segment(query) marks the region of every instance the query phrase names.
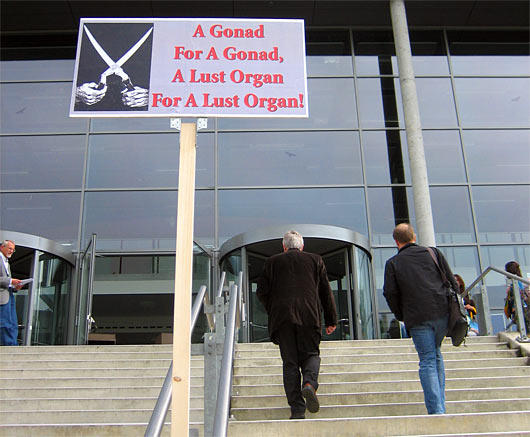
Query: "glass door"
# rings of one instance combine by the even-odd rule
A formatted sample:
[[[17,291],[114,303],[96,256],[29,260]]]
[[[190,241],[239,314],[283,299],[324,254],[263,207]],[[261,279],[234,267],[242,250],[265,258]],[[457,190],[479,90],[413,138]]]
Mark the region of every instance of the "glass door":
[[[78,303],[77,310],[76,339],[76,344],[87,344],[88,340],[88,336],[91,326],[92,314],[93,279],[94,273],[96,238],[96,234],[92,234],[91,240],[88,244],[79,261]]]
[[[248,287],[248,311],[247,311],[249,323],[249,342],[263,342],[270,341],[268,330],[268,317],[265,309],[257,297],[256,294],[259,278],[262,273],[264,264],[267,257],[253,253],[247,251]]]
[[[337,310],[338,322],[337,328],[333,334],[328,336],[323,333],[322,340],[350,340],[354,339],[354,329],[352,307],[352,292],[349,279],[350,278],[349,271],[348,254],[346,249],[341,249],[340,251],[322,256],[326,267],[328,277],[333,293]]]

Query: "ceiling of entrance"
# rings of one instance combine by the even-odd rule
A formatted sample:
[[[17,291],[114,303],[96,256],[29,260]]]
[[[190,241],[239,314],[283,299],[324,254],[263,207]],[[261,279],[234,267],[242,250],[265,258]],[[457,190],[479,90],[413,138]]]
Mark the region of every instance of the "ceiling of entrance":
[[[304,251],[306,251],[323,255],[334,252],[342,248],[351,246],[351,243],[328,239],[304,237]],[[267,257],[277,254],[282,252],[282,239],[264,241],[247,245],[246,248],[248,252],[250,252]]]
[[[283,0],[279,1],[239,0],[196,1],[154,0],[88,1],[72,0],[50,1],[23,1],[1,0],[1,32],[16,32],[35,34],[43,31],[66,32],[77,32],[80,17],[101,17],[177,17],[296,18],[304,19],[307,26],[390,26],[388,1],[364,0],[337,1],[327,0]],[[410,26],[528,26],[528,0],[451,0],[443,1],[421,0],[406,0],[408,21]]]

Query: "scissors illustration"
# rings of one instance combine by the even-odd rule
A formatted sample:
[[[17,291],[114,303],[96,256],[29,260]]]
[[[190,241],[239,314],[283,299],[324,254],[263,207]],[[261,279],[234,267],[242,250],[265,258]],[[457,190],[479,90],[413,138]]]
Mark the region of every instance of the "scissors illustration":
[[[153,26],[116,62],[109,56],[97,41],[85,25],[84,24],[84,29],[93,46],[100,56],[109,67],[101,74],[99,83],[96,89],[100,90],[106,86],[106,81],[108,76],[115,74],[120,77],[130,92],[135,89],[129,77],[122,68],[122,67],[136,52],[147,39],[153,31]]]

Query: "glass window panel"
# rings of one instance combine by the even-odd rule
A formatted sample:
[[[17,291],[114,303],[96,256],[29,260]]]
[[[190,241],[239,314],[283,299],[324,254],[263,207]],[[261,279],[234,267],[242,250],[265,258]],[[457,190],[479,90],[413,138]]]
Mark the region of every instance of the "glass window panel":
[[[505,76],[530,75],[530,57],[526,56],[452,56],[451,61],[453,68],[453,74],[463,76],[469,75],[476,76]]]
[[[365,166],[368,184],[407,183],[411,183],[406,133],[402,131],[386,130],[388,131],[366,131],[362,132]],[[423,135],[424,145],[429,181],[431,183],[465,182],[465,172],[461,146],[458,131],[438,131],[424,130]]]
[[[530,243],[530,216],[529,209],[530,185],[513,186],[476,186],[472,188],[474,207],[480,241],[484,243],[508,243],[519,242]]]
[[[362,184],[362,177],[358,132],[299,132],[243,133],[219,133],[219,184],[224,186],[265,185],[337,184]]]
[[[467,127],[526,127],[530,125],[530,79],[526,78],[455,78],[454,82],[459,109],[459,113],[462,126]]]
[[[29,133],[62,132],[74,133],[86,131],[87,120],[78,118],[69,118],[69,107],[72,87],[72,83],[12,83],[0,85],[0,94],[2,98],[2,104],[0,108],[0,128],[2,133]]]
[[[61,136],[26,136],[0,137],[0,186],[3,190],[14,189],[54,189],[81,188],[82,182],[86,136],[65,135]]]
[[[449,78],[416,78],[416,84],[421,123],[423,128],[452,127],[456,127],[457,123],[456,112],[451,83]],[[396,85],[398,103],[400,125],[404,127],[404,119],[401,100],[401,92],[398,79],[395,79]]]
[[[77,248],[80,204],[81,195],[77,192],[69,193],[8,193],[0,194],[0,229],[36,235],[58,242],[73,249]]]
[[[307,73],[308,77],[321,77],[325,76],[329,77],[338,76],[353,76],[353,71],[352,56],[307,56],[306,61]]]
[[[360,79],[357,81],[358,91],[358,96],[361,127],[366,128],[398,127],[400,110],[401,101],[397,101],[397,91],[394,87],[400,85],[391,78],[374,78],[372,79]]]
[[[395,245],[394,241],[392,237],[392,231],[397,223],[408,222],[415,226],[413,193],[411,188],[400,186],[395,187],[373,188],[368,188],[368,205],[370,213],[371,229],[371,240],[373,244],[381,245]]]
[[[356,69],[358,75],[378,75],[383,74],[398,75],[397,61],[392,33],[387,31],[366,31],[362,32],[354,32]],[[423,31],[411,31],[410,36],[413,67],[416,75],[448,74],[449,72],[443,35],[441,32]]]
[[[466,152],[469,174],[471,182],[530,182],[530,130],[465,130],[463,136]]]
[[[475,247],[438,247],[438,248],[443,254],[447,260],[453,274],[459,274],[463,279],[466,285],[469,286],[481,274],[477,248]],[[472,291],[472,295],[476,292],[480,291],[477,287]]]
[[[477,75],[481,76],[498,75],[528,75],[530,72],[528,32],[524,31],[447,31],[453,71],[454,75]]]
[[[357,120],[354,93],[354,86],[353,79],[347,78],[337,78],[333,79],[308,79],[309,118],[305,119],[299,118],[273,118],[269,119],[261,118],[220,118],[218,122],[219,129],[223,130],[240,129],[286,129],[317,128],[336,129],[357,127]]]
[[[357,83],[361,125],[365,128],[392,127],[404,127],[404,121],[399,78],[358,79]],[[456,114],[450,79],[436,78],[417,78],[416,85],[422,128],[450,127],[457,126]]]
[[[463,243],[474,242],[475,239],[469,198],[468,187],[431,187],[430,192],[433,218],[437,243],[442,244]]]
[[[93,233],[97,233],[97,240],[98,250],[174,250],[175,240],[177,205],[177,195],[175,191],[121,191],[117,192],[88,192],[85,196],[84,239]],[[198,238],[208,244],[213,244],[213,191],[202,191],[198,190],[195,194],[195,205],[194,238]]]
[[[373,270],[374,271],[377,307],[379,315],[379,322],[381,334],[385,334],[388,330],[390,326],[390,323],[394,318],[383,295],[384,275],[384,270],[386,262],[388,259],[397,254],[397,247],[391,248],[373,248],[372,251],[373,256],[372,260]]]
[[[89,188],[167,187],[176,188],[178,180],[179,158],[179,134],[134,134],[90,135],[90,144],[89,166],[87,184]],[[196,186],[213,186],[214,182],[213,162],[214,158],[214,135],[201,133],[197,138]]]
[[[219,190],[219,223],[220,245],[226,240],[240,233],[270,225],[303,223],[322,224],[342,227],[367,235],[367,228],[363,188],[322,188],[320,189],[297,189]]]
[[[530,280],[530,246],[510,246],[481,246],[481,252],[484,265],[484,269],[490,266],[503,270],[506,263],[514,260],[519,263],[523,277]],[[485,278],[485,282],[490,305],[493,313],[495,309],[501,313],[504,306],[504,299],[506,295],[507,282],[504,275],[499,274],[495,272],[490,272]]]
[[[74,73],[74,67],[75,61],[68,59],[56,59],[52,60],[10,61],[0,62],[0,68],[1,72],[0,81],[34,81],[57,80],[72,81]]]

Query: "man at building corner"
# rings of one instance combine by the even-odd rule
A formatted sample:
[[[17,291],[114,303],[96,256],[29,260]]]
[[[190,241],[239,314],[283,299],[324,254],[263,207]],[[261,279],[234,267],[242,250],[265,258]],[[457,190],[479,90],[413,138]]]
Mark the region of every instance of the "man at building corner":
[[[9,240],[5,240],[0,245],[0,336],[0,346],[17,346],[18,326],[14,293],[19,290],[22,286],[19,279],[12,278],[8,260],[15,251],[15,245],[13,241]]]
[[[398,254],[387,260],[385,267],[384,284],[384,296],[391,310],[399,321],[403,321],[412,338],[419,357],[419,375],[424,394],[425,405],[429,414],[445,414],[445,374],[443,357],[441,353],[441,344],[447,332],[449,312],[449,304],[447,288],[435,263],[426,247],[417,245],[413,227],[407,223],[401,223],[394,228],[393,237],[398,248]],[[442,253],[435,249],[439,264],[454,288],[458,290],[456,282],[448,264]]]
[[[321,322],[323,310],[327,336],[334,332],[337,322],[337,314],[334,299],[322,258],[318,255],[303,251],[304,243],[303,238],[297,231],[288,231],[283,238],[283,253],[272,256],[266,260],[257,291],[257,296],[264,306],[268,315],[268,327],[271,340],[279,346],[283,365],[283,380],[285,392],[291,411],[290,419],[304,419],[306,409],[315,414],[319,409],[319,403],[316,393],[318,386],[318,377],[320,366],[319,346],[321,338]]]

